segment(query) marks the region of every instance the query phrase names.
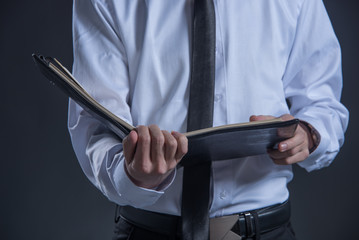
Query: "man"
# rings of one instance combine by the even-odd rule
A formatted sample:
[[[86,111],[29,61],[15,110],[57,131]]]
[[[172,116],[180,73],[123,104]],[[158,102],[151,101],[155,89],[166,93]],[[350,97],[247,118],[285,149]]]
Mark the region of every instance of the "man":
[[[69,106],[69,128],[74,148],[83,170],[92,183],[112,201],[132,212],[127,217],[123,210],[117,224],[116,239],[126,239],[131,235],[132,239],[171,239],[182,236],[177,229],[166,229],[155,224],[157,217],[172,220],[181,216],[182,168],[175,168],[187,151],[187,140],[181,132],[186,132],[191,61],[193,1],[178,0],[134,1],[74,0],[73,34],[74,48],[73,74],[98,101],[121,118],[138,127],[127,136],[122,144],[113,133],[72,101]],[[282,215],[270,217],[269,223],[275,223],[274,227],[261,226],[262,212],[271,213],[276,209],[288,208],[289,193],[286,186],[293,176],[290,164],[297,163],[309,171],[328,166],[334,158],[343,142],[349,114],[339,101],[342,87],[340,48],[321,0],[225,1],[215,0],[216,32],[215,86],[213,126],[242,122],[262,120],[280,116],[285,120],[296,118],[302,120],[293,138],[280,142],[278,150],[270,150],[263,155],[212,163],[212,196],[209,216],[213,219],[240,213],[245,221],[245,231],[240,225],[229,230],[245,238],[280,239],[295,239],[288,219],[278,222]],[[249,227],[253,220],[256,227]]]

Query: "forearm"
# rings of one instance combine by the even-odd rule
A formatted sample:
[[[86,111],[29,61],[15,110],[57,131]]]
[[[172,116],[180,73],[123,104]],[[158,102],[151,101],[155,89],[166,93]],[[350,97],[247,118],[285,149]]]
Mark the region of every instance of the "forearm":
[[[117,137],[102,125],[99,121],[95,119],[89,114],[83,110],[70,99],[69,110],[69,130],[74,150],[82,169],[88,178],[109,200],[121,205],[131,205],[137,207],[152,205],[163,195],[165,189],[158,191],[141,188],[132,183],[124,171],[124,160],[122,148],[122,144]],[[171,175],[168,184],[169,186],[175,175]]]
[[[331,163],[344,141],[344,135],[348,122],[348,111],[340,102],[342,86],[341,55],[340,46],[334,32],[322,1],[315,1],[307,0],[302,3],[297,25],[296,39],[293,43],[291,54],[288,60],[285,73],[283,77],[283,81],[286,99],[290,102],[290,114],[299,119],[307,122],[313,126],[319,133],[321,138],[319,145],[310,155],[306,160],[298,164],[310,171],[327,166]]]

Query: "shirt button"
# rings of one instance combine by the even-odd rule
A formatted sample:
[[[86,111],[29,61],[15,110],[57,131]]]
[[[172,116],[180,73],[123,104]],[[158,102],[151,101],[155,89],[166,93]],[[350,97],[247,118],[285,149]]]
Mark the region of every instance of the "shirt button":
[[[226,198],[227,195],[225,191],[222,191],[219,196],[221,198],[219,199],[223,199],[222,200]]]
[[[224,96],[220,94],[216,94],[214,98],[214,101],[217,102],[221,101],[223,97]]]

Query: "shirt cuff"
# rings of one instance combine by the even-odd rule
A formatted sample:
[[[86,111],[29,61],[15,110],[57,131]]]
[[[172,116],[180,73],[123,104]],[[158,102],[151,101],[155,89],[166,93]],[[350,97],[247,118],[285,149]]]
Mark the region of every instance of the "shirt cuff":
[[[150,189],[139,187],[133,183],[127,175],[125,171],[125,161],[123,156],[121,156],[122,160],[114,172],[114,183],[117,190],[121,198],[131,206],[139,208],[148,206],[152,205],[163,195],[165,191],[173,182],[175,178],[176,174],[176,169],[168,176],[166,180],[159,185],[156,189]]]

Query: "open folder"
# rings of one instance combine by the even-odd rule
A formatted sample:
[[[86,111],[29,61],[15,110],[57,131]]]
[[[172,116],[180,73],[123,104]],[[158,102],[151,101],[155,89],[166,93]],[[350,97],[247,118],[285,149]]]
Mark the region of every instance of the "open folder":
[[[277,143],[293,136],[299,121],[298,119],[283,121],[279,119],[241,123],[208,128],[184,133],[188,139],[188,152],[182,160],[180,165],[190,165],[205,161],[214,161],[232,159],[256,155],[265,154],[268,148],[275,148]],[[40,70],[46,77],[51,82],[58,87],[69,97],[91,114],[98,119],[117,135],[121,141],[128,135],[128,133],[136,128],[111,112],[94,99],[59,61],[51,57],[45,57],[41,55],[33,54],[33,58]]]

